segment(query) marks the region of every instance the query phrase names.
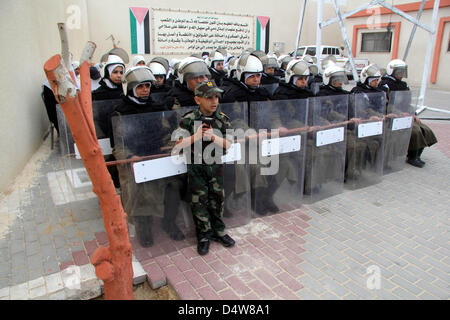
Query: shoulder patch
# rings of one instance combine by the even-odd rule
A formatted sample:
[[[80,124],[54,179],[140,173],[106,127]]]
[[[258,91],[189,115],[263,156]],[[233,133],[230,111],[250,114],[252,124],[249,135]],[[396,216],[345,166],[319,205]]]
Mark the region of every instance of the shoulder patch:
[[[229,120],[229,118],[225,113],[221,112],[220,111],[220,115],[226,119]]]

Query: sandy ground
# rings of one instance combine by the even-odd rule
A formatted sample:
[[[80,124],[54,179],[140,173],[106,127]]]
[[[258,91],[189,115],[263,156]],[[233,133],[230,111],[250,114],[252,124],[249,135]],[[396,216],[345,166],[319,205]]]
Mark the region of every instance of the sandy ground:
[[[146,280],[145,282],[139,285],[133,287],[134,300],[179,300],[178,296],[174,290],[170,285],[167,285],[157,289],[158,290],[153,290],[150,286]],[[104,300],[104,295],[94,299],[95,300]]]

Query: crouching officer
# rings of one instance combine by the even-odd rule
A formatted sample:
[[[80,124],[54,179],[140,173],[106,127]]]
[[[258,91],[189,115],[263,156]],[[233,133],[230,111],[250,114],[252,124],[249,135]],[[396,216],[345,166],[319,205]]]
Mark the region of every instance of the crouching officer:
[[[436,143],[437,139],[431,129],[420,121],[419,117],[414,115],[414,120],[408,149],[407,162],[412,165],[421,168],[426,164],[420,157],[425,147],[429,147]],[[379,87],[386,92],[388,100],[391,91],[408,91],[410,90],[406,82],[401,80],[407,77],[407,66],[405,62],[399,59],[394,59],[387,64],[386,73],[382,78]]]
[[[212,158],[219,159],[232,144],[225,138],[227,129],[231,127],[228,118],[224,113],[217,111],[219,100],[219,94],[224,91],[217,87],[214,81],[209,81],[198,84],[195,88],[195,100],[199,107],[183,116],[179,126],[184,132],[184,139],[179,139],[176,146],[178,150],[183,149],[186,157],[192,157],[188,161],[188,188],[191,195],[191,209],[195,226],[198,243],[197,251],[201,256],[208,253],[210,240],[218,241],[226,247],[232,247],[236,242],[225,232],[225,224],[222,219],[224,203],[223,172],[223,164],[204,155],[203,151],[207,148],[211,151],[211,144],[215,144],[214,149],[210,154]],[[201,143],[202,147],[197,148],[193,145]],[[220,136],[216,135],[213,130],[220,132]],[[202,154],[197,154],[201,150]]]
[[[124,209],[128,216],[128,221],[134,224],[137,238],[141,246],[148,247],[153,245],[154,216],[162,217],[162,229],[174,240],[184,240],[184,235],[175,223],[181,199],[180,195],[181,183],[177,177],[162,179],[136,184],[134,180],[130,165],[118,165],[121,188],[121,198]],[[140,114],[144,117],[148,113],[166,110],[164,106],[156,103],[149,98],[152,85],[156,83],[155,78],[148,67],[131,67],[125,75],[126,85],[124,89],[126,93],[121,103],[110,116],[110,127],[109,134],[114,157],[120,160],[144,156],[156,153],[162,153],[161,148],[167,145],[168,141],[163,140],[165,136],[170,135],[169,127],[164,120],[152,123],[154,131],[161,133],[158,138],[152,139],[152,141],[139,141],[137,136],[135,141],[130,141],[126,144],[114,140],[114,135],[121,137],[121,127],[113,135],[112,126],[112,117],[119,117]],[[131,125],[131,120],[126,124]]]

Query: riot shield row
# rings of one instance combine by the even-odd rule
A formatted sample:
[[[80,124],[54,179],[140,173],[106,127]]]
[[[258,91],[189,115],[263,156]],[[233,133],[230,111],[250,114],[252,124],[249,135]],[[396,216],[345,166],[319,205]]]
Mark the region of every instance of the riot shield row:
[[[399,169],[404,160],[411,130],[411,110],[408,100],[409,92],[391,92],[387,115],[384,93],[316,97],[307,99],[221,104],[219,109],[229,117],[232,146],[221,159],[224,170],[224,220],[228,229],[249,223],[251,218],[299,208],[305,202],[310,203],[342,192],[345,182],[350,188],[362,187],[381,181],[385,166]],[[134,225],[140,245],[158,247],[153,252],[166,253],[195,243],[195,230],[189,204],[191,200],[187,186],[187,162],[185,156],[171,152],[176,142],[172,135],[178,128],[182,116],[194,107],[168,111],[117,116],[112,117],[112,130],[114,138],[113,156],[117,159],[122,203],[130,223]],[[60,140],[66,141],[66,149],[70,148],[69,138],[62,135]]]

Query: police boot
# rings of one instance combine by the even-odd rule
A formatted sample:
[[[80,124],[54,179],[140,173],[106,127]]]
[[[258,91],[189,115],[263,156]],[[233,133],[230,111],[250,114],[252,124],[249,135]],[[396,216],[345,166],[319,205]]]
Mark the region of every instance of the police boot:
[[[424,166],[425,164],[425,162],[421,159],[421,155],[424,150],[424,148],[422,148],[418,150],[417,157],[418,161],[422,163]]]
[[[265,190],[265,194],[263,199],[265,206],[269,212],[275,213],[280,211],[278,207],[275,203],[273,199],[274,195],[277,190],[279,186],[275,179],[271,179],[273,180],[269,183],[269,185]]]
[[[134,224],[135,226],[136,236],[140,245],[143,247],[149,247],[153,245],[152,224],[152,216],[135,216],[137,217],[133,217]]]
[[[414,151],[408,151],[407,162],[408,163],[416,167],[422,168],[424,165],[423,163],[418,160],[418,151],[416,150]]]
[[[267,215],[268,211],[267,207],[264,203],[263,198],[265,195],[264,190],[265,192],[265,188],[255,188],[252,193],[252,210],[259,215],[263,215],[261,216]],[[254,198],[257,193],[258,195],[258,199]]]
[[[233,216],[233,214],[229,208],[228,207],[227,200],[231,195],[233,193],[229,192],[225,192],[225,194],[223,206],[224,207],[223,216],[224,217],[228,218]],[[235,198],[234,192],[232,197],[233,201]]]
[[[168,188],[165,193],[164,206],[164,216],[162,222],[162,227],[165,232],[169,235],[171,239],[178,241],[185,239],[184,233],[180,230],[176,224],[176,216],[178,212],[180,201],[179,196],[174,192],[170,192],[171,188]]]

